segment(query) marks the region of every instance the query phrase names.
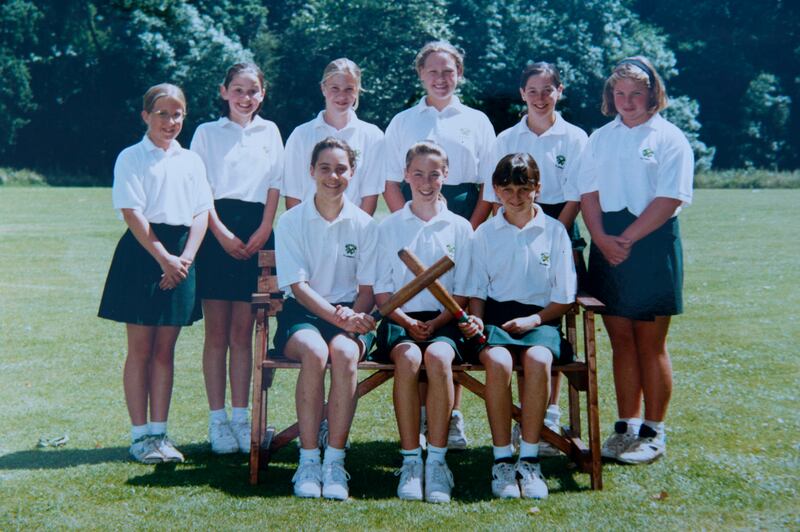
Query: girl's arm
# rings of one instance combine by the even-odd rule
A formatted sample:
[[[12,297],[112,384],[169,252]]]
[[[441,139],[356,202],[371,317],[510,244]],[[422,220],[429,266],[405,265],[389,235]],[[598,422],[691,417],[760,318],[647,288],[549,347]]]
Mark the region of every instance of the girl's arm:
[[[401,182],[398,182],[387,180],[385,184],[384,198],[391,213],[395,212],[403,207],[405,203],[405,199],[401,191]]]
[[[299,199],[288,196],[284,196],[285,206],[285,210],[288,210],[297,205],[301,203],[301,200]]]
[[[208,227],[223,249],[232,257],[239,260],[246,260],[248,256],[246,252],[244,243],[231,231],[223,223],[218,216],[217,211],[213,209],[208,212]]]
[[[302,281],[291,285],[291,291],[297,301],[312,313],[330,323],[348,332],[359,333],[366,333],[371,329],[366,320],[359,315],[352,313],[340,313],[336,307],[327,301],[321,296],[306,282]]]
[[[247,258],[251,257],[262,248],[269,238],[272,232],[274,220],[278,205],[280,194],[279,190],[275,188],[270,188],[268,192],[261,223],[254,233],[250,237],[244,249]]]
[[[655,197],[636,220],[618,237],[618,241],[624,246],[628,248],[660,227],[674,214],[676,209],[682,204],[681,200],[672,198],[662,197]]]
[[[376,209],[377,208],[378,196],[377,194],[362,197],[360,207],[362,210],[371,216],[373,216]]]
[[[185,247],[180,257],[181,261],[188,267],[193,262],[207,230],[208,222],[210,216],[209,213],[214,211],[204,211],[194,216]]]
[[[429,325],[412,318],[399,308],[398,308],[384,318],[390,319],[404,328],[415,341],[425,341],[433,332]],[[379,306],[385,303],[392,295],[385,292],[376,294],[375,295],[376,304]]]
[[[123,218],[136,239],[157,262],[164,273],[160,286],[163,290],[173,288],[188,276],[188,265],[184,265],[180,258],[169,253],[152,230],[148,221],[140,211],[123,207],[122,212]]]
[[[530,316],[521,317],[510,320],[502,325],[503,329],[512,334],[521,334],[527,332],[544,323],[562,317],[570,308],[572,304],[567,304],[551,302],[547,306],[537,313]]]
[[[564,226],[568,232],[571,231],[573,225],[580,210],[580,203],[575,201],[567,201],[560,214],[558,219]]]
[[[474,231],[477,227],[487,219],[492,210],[492,204],[482,199],[482,191],[483,185],[481,185],[481,192],[477,203],[469,221]]]
[[[609,263],[615,266],[620,264],[627,259],[630,251],[629,246],[625,247],[613,237],[606,234],[603,227],[601,209],[599,199],[599,193],[595,191],[587,193],[581,195],[581,200],[580,207],[583,214],[583,219],[590,233],[592,240]]]

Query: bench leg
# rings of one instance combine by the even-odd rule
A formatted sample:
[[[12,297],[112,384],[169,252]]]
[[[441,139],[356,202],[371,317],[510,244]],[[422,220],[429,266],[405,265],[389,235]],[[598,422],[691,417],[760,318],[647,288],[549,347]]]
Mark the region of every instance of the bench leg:
[[[589,446],[589,450],[591,458],[591,483],[592,489],[598,490],[602,489],[602,465],[600,435],[596,351],[594,331],[595,326],[594,313],[590,311],[585,311],[583,320],[586,355],[586,363],[588,367],[587,384],[587,407]]]

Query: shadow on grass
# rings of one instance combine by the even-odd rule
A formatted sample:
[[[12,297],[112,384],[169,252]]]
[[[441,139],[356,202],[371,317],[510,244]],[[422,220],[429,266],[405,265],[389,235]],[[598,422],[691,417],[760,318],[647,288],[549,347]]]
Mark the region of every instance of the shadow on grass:
[[[291,480],[296,469],[298,454],[293,443],[275,454],[266,470],[261,472],[259,486],[251,486],[248,482],[249,471],[248,456],[243,454],[221,456],[211,453],[208,444],[192,444],[179,447],[187,459],[183,464],[162,464],[154,466],[139,466],[144,473],[128,478],[127,483],[134,486],[165,487],[207,486],[235,497],[280,497],[292,495]],[[360,500],[394,499],[398,479],[393,473],[400,467],[401,461],[396,442],[377,441],[354,443],[348,453],[347,468],[352,477],[350,483],[351,496]],[[62,469],[84,465],[128,461],[127,447],[113,447],[94,449],[62,449],[21,451],[0,456],[0,470],[49,469]],[[455,479],[454,498],[463,502],[475,502],[493,499],[490,486],[492,458],[491,446],[471,447],[468,451],[448,453],[448,462]],[[553,493],[588,491],[588,476],[577,471],[565,457],[543,459],[543,472]]]

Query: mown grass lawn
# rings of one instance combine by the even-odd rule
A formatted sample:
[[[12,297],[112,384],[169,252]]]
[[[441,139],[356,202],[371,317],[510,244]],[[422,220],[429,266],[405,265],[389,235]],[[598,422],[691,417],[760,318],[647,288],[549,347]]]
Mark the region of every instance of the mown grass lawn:
[[[454,504],[443,506],[401,502],[395,498],[397,455],[396,432],[388,386],[361,402],[357,412],[348,459],[353,499],[344,503],[297,500],[291,496],[290,482],[297,456],[293,447],[279,454],[260,487],[248,486],[246,457],[215,457],[206,444],[207,407],[201,373],[202,324],[185,329],[178,343],[170,432],[189,460],[174,467],[137,465],[126,461],[129,425],[120,381],[126,341],[123,326],[95,318],[101,289],[113,249],[124,228],[111,209],[110,189],[0,188],[0,530],[43,528],[135,529],[424,528],[447,529],[525,528],[602,529],[800,528],[800,417],[798,411],[800,316],[798,240],[800,191],[698,190],[694,204],[681,215],[685,247],[687,313],[674,319],[670,343],[675,375],[675,389],[669,417],[668,456],[649,467],[604,466],[605,490],[590,492],[586,475],[571,470],[563,459],[550,459],[544,466],[552,496],[541,503],[492,500],[489,483],[491,449],[483,406],[467,393],[465,404],[470,450],[449,457],[456,481]],[[615,418],[609,347],[603,331],[599,331],[601,420],[606,434]],[[270,399],[273,422],[284,426],[293,416],[293,373],[279,373]],[[36,450],[37,439],[67,434],[70,440],[63,448]]]

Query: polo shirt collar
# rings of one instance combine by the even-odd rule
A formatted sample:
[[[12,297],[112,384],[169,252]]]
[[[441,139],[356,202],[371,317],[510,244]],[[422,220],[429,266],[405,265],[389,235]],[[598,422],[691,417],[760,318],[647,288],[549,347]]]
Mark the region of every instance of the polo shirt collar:
[[[343,221],[356,218],[358,214],[359,207],[355,206],[346,196],[343,196],[344,204],[342,209],[337,217],[333,221],[329,222],[323,218],[317,209],[313,198],[302,202],[301,205],[304,210],[303,214],[303,218],[307,220],[319,220],[329,225],[333,225]]]
[[[556,135],[564,135],[567,133],[566,122],[557,111],[555,113],[555,121],[549,129],[540,135],[536,135],[528,126],[527,121],[527,114],[523,116],[519,123],[515,127],[518,135],[531,134],[540,138],[545,136]]]
[[[169,148],[165,151],[154,144],[146,133],[143,138],[142,143],[144,148],[148,153],[157,152],[161,155],[166,155],[170,156],[176,154],[181,148],[181,146],[177,140],[173,139],[170,144]]]
[[[411,201],[407,201],[401,211],[401,217],[405,220],[415,220],[425,225],[429,225],[437,223],[444,220],[447,212],[446,204],[442,201],[436,202],[440,209],[435,216],[426,222],[413,213],[411,209]]]
[[[658,129],[661,125],[664,120],[661,116],[657,111],[653,116],[644,123],[629,129],[635,129],[641,127],[645,127],[651,129]],[[622,126],[627,127],[622,121],[621,117],[618,113],[612,123],[614,127],[618,127]]]
[[[258,115],[256,115],[251,122],[244,127],[224,116],[219,118],[218,122],[222,128],[228,128],[241,131],[246,131],[263,128],[266,125],[267,121]]]
[[[324,109],[318,113],[318,114],[313,120],[313,124],[315,129],[325,129],[336,130],[336,128],[329,124],[324,120]],[[352,108],[348,110],[348,120],[346,126],[342,130],[354,128],[358,119],[355,112]]]
[[[525,231],[535,229],[543,231],[545,226],[545,220],[546,216],[541,206],[537,205],[534,216],[523,228],[519,229],[507,221],[503,215],[505,208],[501,207],[493,218],[494,227],[497,229],[510,228],[521,231]]]
[[[419,113],[430,112],[446,114],[458,114],[464,112],[465,106],[456,95],[453,95],[450,102],[442,111],[438,111],[435,107],[427,104],[426,101],[426,96],[423,96],[417,105],[416,108]]]

